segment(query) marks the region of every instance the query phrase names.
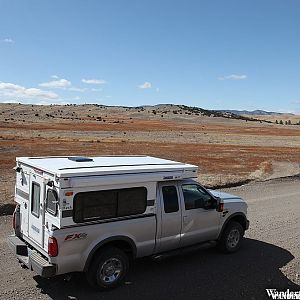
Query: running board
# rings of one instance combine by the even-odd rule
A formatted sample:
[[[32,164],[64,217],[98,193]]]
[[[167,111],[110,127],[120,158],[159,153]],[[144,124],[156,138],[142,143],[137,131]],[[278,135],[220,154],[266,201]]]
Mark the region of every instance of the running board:
[[[208,249],[212,247],[215,247],[217,243],[216,241],[208,241],[210,242],[206,242],[186,247],[173,250],[166,252],[161,253],[153,255],[150,257],[155,261],[160,261],[174,256],[185,255],[189,253],[194,252],[199,250],[203,250]]]

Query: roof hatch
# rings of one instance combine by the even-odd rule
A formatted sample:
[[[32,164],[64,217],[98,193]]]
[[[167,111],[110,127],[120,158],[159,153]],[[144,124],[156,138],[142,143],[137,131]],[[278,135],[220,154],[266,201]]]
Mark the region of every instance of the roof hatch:
[[[68,161],[69,160],[77,162],[92,162],[93,160],[92,158],[80,156],[75,156],[77,157],[68,157]]]

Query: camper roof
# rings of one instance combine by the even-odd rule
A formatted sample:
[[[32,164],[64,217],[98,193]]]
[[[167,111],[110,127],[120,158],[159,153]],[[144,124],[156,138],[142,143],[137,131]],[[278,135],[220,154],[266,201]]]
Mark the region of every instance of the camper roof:
[[[124,174],[141,173],[166,172],[182,172],[182,174],[186,173],[186,178],[197,177],[197,166],[159,158],[147,156],[110,156],[88,157],[66,156],[64,157],[52,156],[50,157],[20,157],[16,159],[19,162],[59,177],[72,177],[77,176],[100,175]]]

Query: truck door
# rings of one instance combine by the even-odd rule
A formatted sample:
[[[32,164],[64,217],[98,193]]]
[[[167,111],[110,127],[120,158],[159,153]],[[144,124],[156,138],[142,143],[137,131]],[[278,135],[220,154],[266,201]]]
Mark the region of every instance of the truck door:
[[[173,249],[178,248],[180,245],[181,219],[182,220],[179,197],[177,182],[166,182],[158,184],[158,190],[160,202],[161,211],[160,222],[160,239],[156,249],[157,252],[162,252]]]
[[[186,246],[202,242],[216,239],[218,235],[220,223],[220,212],[217,212],[215,208],[211,208],[209,209],[205,208],[205,201],[215,201],[212,197],[201,185],[194,183],[181,183],[180,190],[182,202],[182,220],[181,243],[182,246]]]
[[[45,186],[43,177],[36,174],[31,173],[29,203],[29,210],[28,217],[29,215],[28,224],[28,232],[29,238],[38,244],[38,245],[43,246],[43,235],[44,229],[43,225],[44,215],[44,204]]]

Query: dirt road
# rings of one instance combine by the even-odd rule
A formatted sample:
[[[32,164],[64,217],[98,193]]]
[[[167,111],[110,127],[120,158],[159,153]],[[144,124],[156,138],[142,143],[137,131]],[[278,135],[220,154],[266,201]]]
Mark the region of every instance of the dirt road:
[[[0,216],[0,299],[263,299],[267,299],[265,288],[300,290],[300,177],[287,179],[279,179],[261,183],[253,183],[240,187],[228,189],[226,191],[240,195],[247,199],[249,206],[249,217],[251,224],[242,248],[238,253],[231,255],[220,254],[214,249],[200,251],[158,262],[154,262],[149,259],[141,259],[135,263],[132,270],[127,278],[126,284],[115,290],[103,293],[92,291],[87,284],[83,275],[77,275],[68,281],[61,277],[50,279],[44,279],[37,276],[32,272],[21,268],[9,250],[6,241],[6,237],[11,231],[11,216]]]

